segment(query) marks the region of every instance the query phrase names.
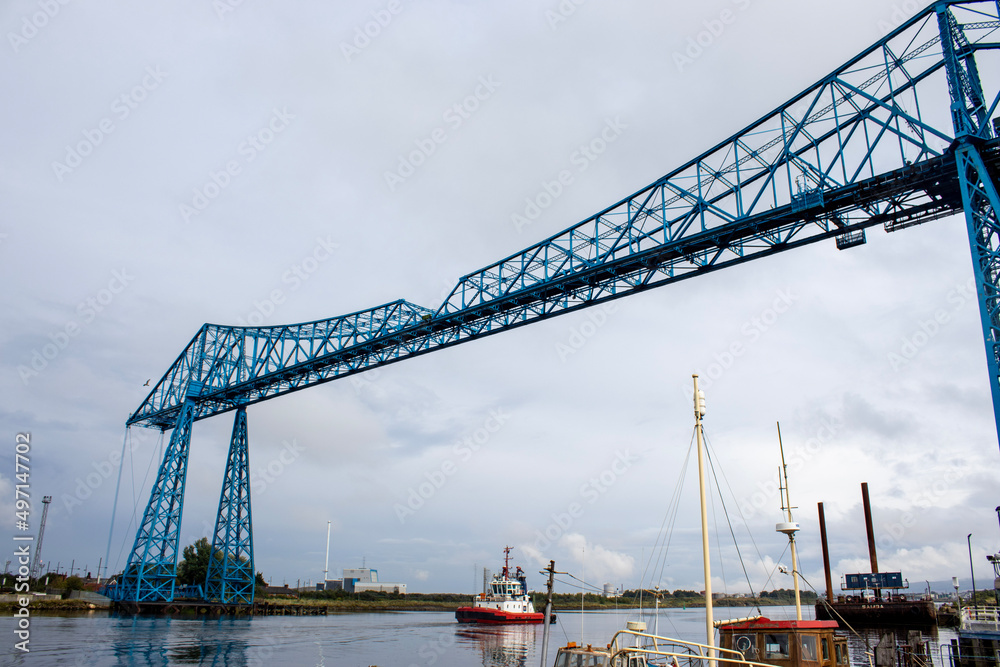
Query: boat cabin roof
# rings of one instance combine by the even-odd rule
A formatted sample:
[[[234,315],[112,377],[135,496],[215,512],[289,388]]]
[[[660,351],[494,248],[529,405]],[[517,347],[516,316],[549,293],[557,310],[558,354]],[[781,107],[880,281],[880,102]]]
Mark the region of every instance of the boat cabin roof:
[[[772,620],[765,617],[725,624],[719,626],[721,632],[737,630],[741,631],[764,630],[835,630],[839,628],[838,622],[831,620]]]

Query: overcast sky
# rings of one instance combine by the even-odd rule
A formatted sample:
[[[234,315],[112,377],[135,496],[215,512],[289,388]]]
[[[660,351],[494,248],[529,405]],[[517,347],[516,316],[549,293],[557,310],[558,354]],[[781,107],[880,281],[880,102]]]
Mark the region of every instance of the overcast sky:
[[[402,298],[434,310],[461,276],[549,236],[650,183],[810,85],[878,39],[912,5],[894,0],[847,0],[837,3],[756,1],[660,2],[294,2],[47,3],[16,0],[0,7],[6,34],[0,67],[6,102],[0,109],[2,336],[0,524],[14,532],[14,434],[30,432],[33,531],[44,494],[52,495],[42,560],[96,570],[107,543],[126,419],[203,324],[282,324],[332,317]],[[474,592],[484,566],[497,570],[506,544],[539,588],[547,561],[595,585],[703,589],[694,456],[682,476],[692,434],[691,374],[701,372],[708,405],[706,428],[742,551],[756,589],[788,558],[774,524],[782,519],[776,489],[780,420],[800,534],[801,570],[811,585],[823,588],[815,503],[825,501],[834,573],[869,572],[859,484],[870,483],[881,570],[901,570],[913,587],[957,576],[969,587],[968,533],[980,588],[992,579],[985,556],[998,550],[997,444],[964,220],[952,217],[889,235],[876,227],[865,246],[842,252],[826,242],[431,354],[249,408],[256,568],[276,584],[321,579],[328,521],[332,521],[331,575],[364,564],[412,592]],[[232,424],[230,414],[195,423],[181,545],[212,531]],[[112,573],[124,567],[159,462],[158,432],[134,427],[129,435],[111,546]],[[721,505],[715,502],[715,590],[746,591]],[[515,220],[563,169],[573,181],[526,225]],[[666,555],[657,546],[675,494],[680,499]],[[678,60],[701,32],[712,38],[689,62]],[[581,160],[580,149],[603,135],[603,151]],[[767,587],[792,587],[788,576],[776,574]],[[922,337],[939,311],[946,321]]]

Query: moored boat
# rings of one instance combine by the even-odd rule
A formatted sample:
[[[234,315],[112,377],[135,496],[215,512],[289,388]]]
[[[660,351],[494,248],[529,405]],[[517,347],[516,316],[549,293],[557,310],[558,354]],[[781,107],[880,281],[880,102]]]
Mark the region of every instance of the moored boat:
[[[834,633],[839,624],[834,621],[812,620],[772,620],[765,617],[757,617],[719,622],[720,643],[723,648],[739,651],[746,660],[771,664],[781,667],[796,667],[806,665],[817,665],[821,667],[849,667],[847,638]]]
[[[739,651],[746,660],[764,662],[782,667],[849,667],[848,646],[846,637],[834,633],[840,626],[835,620],[803,620],[800,595],[798,563],[795,535],[801,527],[793,518],[787,471],[779,424],[777,429],[781,462],[779,470],[779,490],[784,521],[776,524],[776,531],[788,536],[792,565],[792,575],[794,584],[796,620],[772,620],[762,616],[716,622],[718,629],[722,648]]]
[[[951,659],[952,667],[996,667],[1000,662],[1000,610],[996,607],[965,607],[960,610],[960,623],[957,639],[951,639]]]
[[[884,627],[927,628],[938,624],[937,609],[930,596],[900,593],[910,586],[900,572],[879,572],[871,509],[867,482],[862,482],[861,489],[871,568],[871,573],[845,574],[840,587],[849,594],[843,595],[834,595],[825,526],[825,518],[822,502],[818,507],[827,591],[825,598],[818,599],[815,605],[815,617],[822,620],[841,620],[849,624],[867,627]]]
[[[705,586],[706,644],[701,644],[646,634],[644,622],[630,622],[628,629],[617,633],[607,647],[579,646],[573,642],[558,650],[554,667],[645,667],[653,665],[671,665],[675,667],[739,667],[769,665],[781,667],[850,667],[847,638],[834,633],[839,627],[836,621],[803,620],[798,581],[799,576],[795,540],[799,525],[793,521],[787,474],[779,428],[778,433],[782,464],[778,474],[784,520],[776,525],[776,531],[787,535],[790,545],[796,606],[796,620],[774,621],[760,616],[714,622],[708,549],[708,530],[704,480],[702,419],[706,413],[705,398],[694,375],[694,407],[698,462]],[[719,633],[719,645],[715,641],[716,628]],[[626,643],[629,638],[634,639],[634,644]]]
[[[627,629],[617,632],[606,647],[580,646],[573,642],[558,650],[553,667],[649,667],[669,665],[673,667],[717,667],[721,664],[731,667],[773,667],[766,664],[745,659],[739,651],[645,633],[645,622],[629,622]]]
[[[510,566],[510,547],[505,547],[504,565],[500,574],[495,575],[489,586],[489,591],[482,593],[472,601],[472,605],[458,608],[456,612],[457,622],[464,623],[499,624],[534,623],[544,623],[544,614],[535,611],[532,600],[527,591],[526,576],[519,566],[512,572]],[[556,622],[554,613],[550,622]]]

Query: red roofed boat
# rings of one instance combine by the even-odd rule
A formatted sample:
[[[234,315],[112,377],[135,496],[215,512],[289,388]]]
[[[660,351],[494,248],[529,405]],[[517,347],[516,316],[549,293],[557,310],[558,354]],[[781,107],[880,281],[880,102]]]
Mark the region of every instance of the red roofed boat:
[[[762,617],[717,622],[722,648],[740,651],[746,660],[771,664],[783,667],[849,667],[847,639],[834,633],[838,626],[837,621],[821,620],[795,620],[777,621]],[[720,660],[722,666],[726,665],[726,660]]]

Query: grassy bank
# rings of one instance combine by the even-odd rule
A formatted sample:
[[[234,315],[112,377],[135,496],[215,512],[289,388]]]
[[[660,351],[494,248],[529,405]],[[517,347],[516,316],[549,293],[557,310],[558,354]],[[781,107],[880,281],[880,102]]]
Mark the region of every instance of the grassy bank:
[[[319,596],[310,594],[298,598],[258,596],[256,601],[276,605],[299,605],[311,607],[326,607],[329,613],[396,612],[421,611],[451,612],[459,607],[471,605],[472,596],[455,594],[361,595],[346,594]],[[77,599],[64,600],[54,597],[33,598],[29,606],[32,612],[54,613],[100,609],[85,600]],[[627,597],[611,598],[588,594],[583,601],[582,609],[593,611],[638,608],[639,604],[638,598]],[[751,607],[758,603],[762,606],[794,604],[794,600],[781,597],[765,597],[756,601],[749,598],[729,598],[717,599],[714,604],[720,607]],[[704,607],[704,597],[667,597],[660,600],[660,608],[691,608]],[[580,595],[555,594],[553,598],[553,610],[575,611],[581,609]],[[0,602],[0,612],[8,613],[18,609],[16,602]],[[544,596],[535,593],[533,600],[537,611],[543,611],[545,603]],[[642,606],[647,609],[654,606],[654,598],[650,595],[642,598]],[[803,604],[812,604],[815,599],[803,600]]]
[[[67,611],[89,611],[100,608],[93,604],[81,599],[71,599],[65,600],[55,597],[51,598],[34,598],[29,605],[29,610],[33,613],[37,612],[56,613]],[[0,613],[10,613],[16,611],[20,608],[16,602],[0,602]]]

